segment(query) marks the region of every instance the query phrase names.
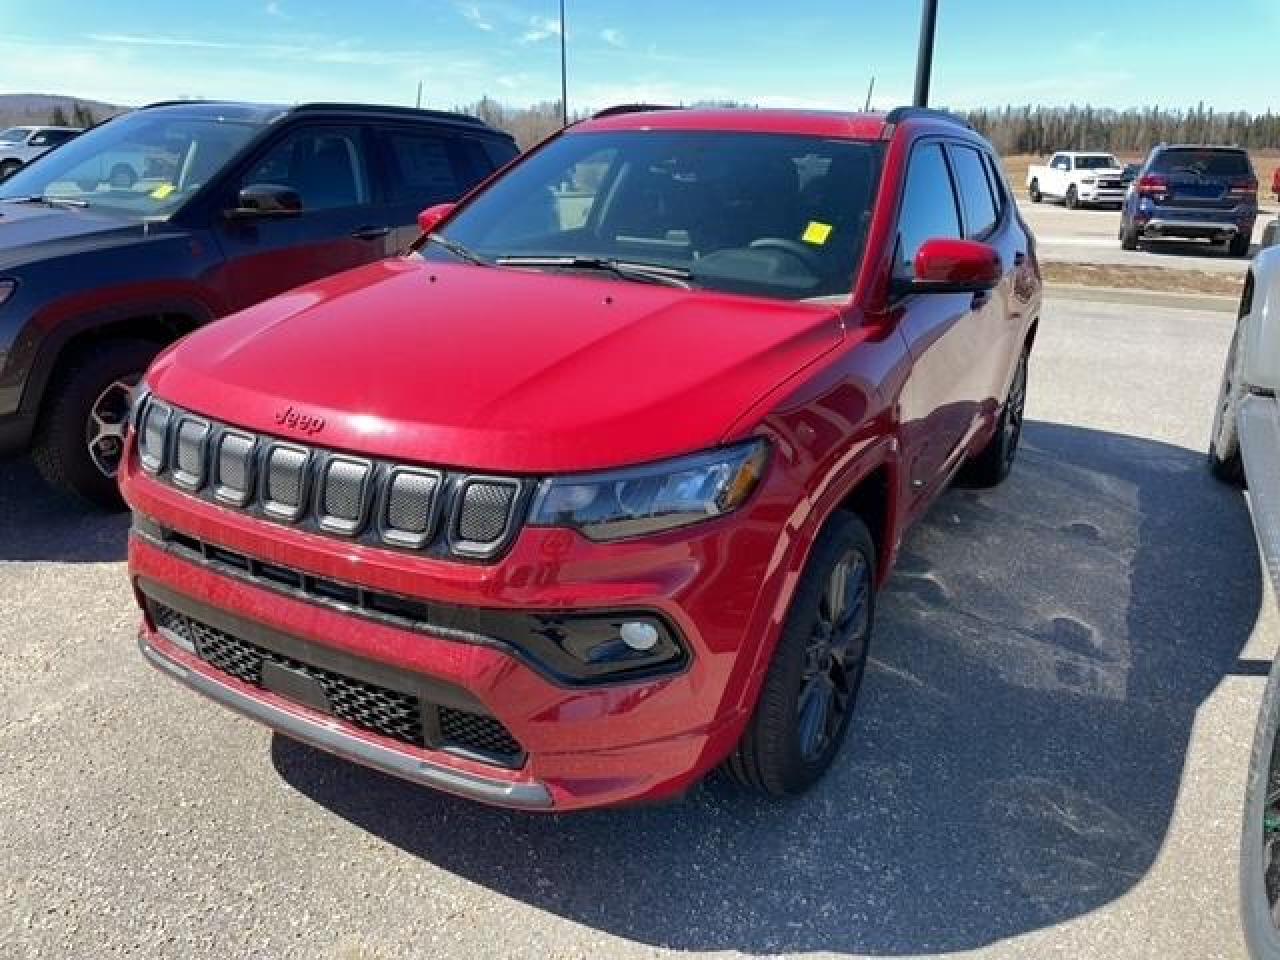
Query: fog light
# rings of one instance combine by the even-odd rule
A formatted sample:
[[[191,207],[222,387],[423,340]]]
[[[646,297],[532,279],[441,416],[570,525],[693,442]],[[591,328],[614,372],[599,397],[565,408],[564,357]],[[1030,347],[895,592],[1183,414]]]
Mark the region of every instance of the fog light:
[[[646,652],[655,648],[659,640],[659,633],[656,627],[649,622],[629,621],[622,624],[620,630],[620,636],[627,647],[638,652]]]

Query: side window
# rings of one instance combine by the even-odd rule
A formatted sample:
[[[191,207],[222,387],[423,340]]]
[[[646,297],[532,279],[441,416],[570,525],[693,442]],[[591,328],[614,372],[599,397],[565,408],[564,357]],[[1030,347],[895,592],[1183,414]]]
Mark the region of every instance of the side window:
[[[996,222],[996,210],[986,168],[979,151],[971,147],[952,144],[949,148],[962,205],[967,239],[981,238],[991,231]]]
[[[242,180],[241,185],[270,184],[290,187],[300,194],[304,212],[365,205],[370,202],[369,176],[360,128],[352,126],[307,126],[288,134],[262,157]]]
[[[445,136],[436,133],[405,128],[390,128],[382,131],[390,168],[390,199],[392,203],[413,203],[423,207],[457,199],[476,179],[476,175],[468,175],[468,169],[459,169],[464,163],[464,157],[451,158],[450,145]]]
[[[998,222],[1003,216],[1008,200],[1004,184],[1004,180],[999,163],[991,154],[983,153],[985,163],[992,194],[995,201],[996,213],[996,218]]]
[[[515,144],[507,140],[489,139],[483,139],[481,143],[488,156],[493,169],[498,169],[504,166],[520,154]]]
[[[896,276],[910,276],[917,252],[927,240],[935,238],[961,238],[960,223],[951,178],[941,144],[928,143],[917,147],[912,154],[908,169],[899,219],[897,264],[895,270]]]

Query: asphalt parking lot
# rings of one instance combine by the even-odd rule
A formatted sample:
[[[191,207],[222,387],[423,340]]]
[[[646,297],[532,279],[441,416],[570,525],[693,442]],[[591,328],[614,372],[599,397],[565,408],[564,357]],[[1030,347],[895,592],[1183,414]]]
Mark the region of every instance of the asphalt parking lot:
[[[1018,199],[1020,211],[1036,235],[1041,258],[1048,261],[1133,266],[1152,266],[1244,275],[1250,260],[1228,256],[1221,245],[1214,246],[1204,241],[1147,241],[1139,251],[1125,251],[1120,248],[1118,237],[1120,213],[1114,209],[1098,208],[1067,209],[1059,203],[1047,201],[1034,205],[1022,193]],[[1267,222],[1275,217],[1274,206],[1264,203],[1255,224],[1253,239],[1255,254]]]
[[[135,616],[123,568],[125,520],[90,515],[46,492],[23,463],[0,464],[0,864],[0,955],[18,957],[578,958],[689,954],[917,956],[969,951],[979,957],[1240,957],[1235,882],[1239,802],[1256,708],[1278,623],[1261,577],[1244,496],[1209,479],[1201,457],[1232,317],[1223,313],[1049,299],[1034,360],[1025,447],[1011,480],[996,492],[951,491],[912,536],[885,597],[863,701],[843,757],[815,793],[785,804],[760,801],[715,777],[679,804],[563,817],[509,814],[417,789],[304,748],[202,701],[143,664],[134,647]]]

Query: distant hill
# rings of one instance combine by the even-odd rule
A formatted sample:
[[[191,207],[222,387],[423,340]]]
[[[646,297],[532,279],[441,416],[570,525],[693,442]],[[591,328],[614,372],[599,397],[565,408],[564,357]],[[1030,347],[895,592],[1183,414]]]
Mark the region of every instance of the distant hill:
[[[13,94],[0,94],[0,128],[18,124],[40,124],[54,122],[56,112],[60,110],[67,123],[75,124],[78,112],[80,121],[95,123],[122,112],[127,111],[129,107],[83,98],[42,94],[17,93]]]

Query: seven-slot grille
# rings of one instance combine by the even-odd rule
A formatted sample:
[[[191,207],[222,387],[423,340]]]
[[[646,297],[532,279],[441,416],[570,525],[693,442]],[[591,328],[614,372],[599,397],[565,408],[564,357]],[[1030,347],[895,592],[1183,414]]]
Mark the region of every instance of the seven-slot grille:
[[[518,478],[483,476],[364,459],[235,429],[152,398],[147,401],[138,418],[140,463],[148,473],[196,496],[279,522],[390,546],[477,560],[494,559],[514,540],[529,484]]]
[[[187,645],[191,645],[201,659],[220,672],[251,686],[262,687],[263,664],[269,662],[306,675],[321,685],[332,715],[357,727],[412,746],[437,748],[514,768],[523,762],[523,749],[501,722],[488,715],[422,702],[416,695],[391,689],[340,673],[311,665],[244,640],[184,614],[152,599],[148,606],[157,629],[177,636]],[[424,715],[434,714],[438,723],[424,723]],[[427,732],[438,727],[438,735]]]

